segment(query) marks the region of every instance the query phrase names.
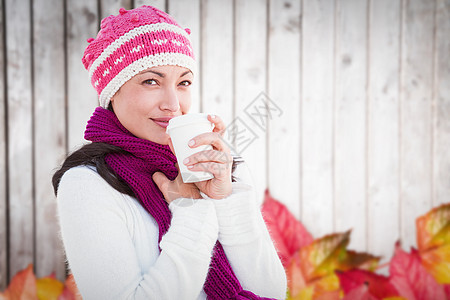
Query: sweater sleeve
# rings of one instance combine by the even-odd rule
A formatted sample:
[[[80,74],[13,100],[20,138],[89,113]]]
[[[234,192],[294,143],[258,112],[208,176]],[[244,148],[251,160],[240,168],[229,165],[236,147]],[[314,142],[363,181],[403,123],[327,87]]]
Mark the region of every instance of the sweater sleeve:
[[[286,275],[283,267],[275,249],[255,198],[253,188],[249,185],[243,182],[233,182],[233,192],[229,197],[219,200],[213,200],[215,206],[219,224],[219,240],[222,245],[230,263],[243,288],[252,292],[260,296],[281,299],[286,299],[287,284]],[[205,194],[201,193],[203,197],[208,198]]]
[[[173,214],[170,228],[160,243],[161,252],[155,261],[146,272],[142,272],[128,227],[130,217],[123,208],[124,196],[113,189],[94,171],[84,167],[68,170],[60,182],[58,197],[58,209],[62,237],[68,261],[78,287],[84,299],[198,299],[206,278],[214,244],[217,239],[218,226],[215,208],[211,200],[198,200],[187,206],[174,203],[169,206]]]

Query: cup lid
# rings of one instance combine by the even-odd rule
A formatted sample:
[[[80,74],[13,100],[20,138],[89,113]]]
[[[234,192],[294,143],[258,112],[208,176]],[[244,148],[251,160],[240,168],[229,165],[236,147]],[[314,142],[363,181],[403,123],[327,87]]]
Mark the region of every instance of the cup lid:
[[[207,118],[208,114],[204,113],[189,113],[191,114],[186,114],[170,119],[166,131],[168,134],[168,131],[174,128],[187,125],[190,124],[198,123],[207,122],[211,124],[211,126],[213,125]]]

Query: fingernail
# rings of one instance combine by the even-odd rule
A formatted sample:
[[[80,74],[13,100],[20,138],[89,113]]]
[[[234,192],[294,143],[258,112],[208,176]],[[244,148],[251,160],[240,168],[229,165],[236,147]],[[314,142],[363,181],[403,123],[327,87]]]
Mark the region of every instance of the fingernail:
[[[187,166],[188,169],[191,169],[195,166],[192,165]]]
[[[195,141],[194,140],[190,140],[188,144],[189,146],[193,146],[195,143]]]
[[[184,164],[188,164],[189,162],[189,158],[185,158],[183,161]]]
[[[210,115],[212,119],[215,119],[217,117],[214,115]]]

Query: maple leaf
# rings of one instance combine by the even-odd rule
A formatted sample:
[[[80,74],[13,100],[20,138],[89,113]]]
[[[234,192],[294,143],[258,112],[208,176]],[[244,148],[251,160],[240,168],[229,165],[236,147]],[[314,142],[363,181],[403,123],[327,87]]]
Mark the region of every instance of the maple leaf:
[[[318,278],[329,275],[334,275],[334,271],[337,270],[345,271],[354,268],[361,268],[370,270],[374,270],[378,264],[380,258],[367,253],[360,253],[353,251],[349,251],[345,248],[349,245],[351,230],[343,233],[338,233],[327,235],[322,238],[316,240],[309,245],[300,249],[300,256],[302,272],[305,276],[307,282],[311,281]]]
[[[363,283],[355,288],[354,288],[347,293],[346,294],[343,299],[344,300],[377,300],[379,299],[371,295],[369,291],[368,284]]]
[[[422,264],[419,252],[412,247],[410,254],[402,250],[399,241],[396,244],[395,252],[390,264],[390,269],[391,283],[397,290],[402,297],[412,300],[427,300],[431,299],[436,300],[445,300],[446,298],[444,287],[438,284],[434,278],[425,268]]]
[[[77,287],[76,283],[74,279],[73,274],[69,274],[66,279],[65,282],[65,286],[63,291],[58,300],[82,300],[82,297]]]
[[[433,209],[426,214],[416,219],[417,234],[417,238],[418,248],[420,252],[424,252],[433,248],[441,246],[450,243],[450,203],[447,203]]]
[[[370,294],[371,297],[375,297],[375,299],[384,299],[388,297],[394,297],[399,296],[399,294],[395,287],[391,284],[389,278],[366,270],[354,269],[344,272],[340,271],[336,271],[337,276],[339,277],[340,285],[346,295],[350,295],[354,289],[359,289],[358,293],[362,293],[361,298],[356,299],[363,299],[363,298]],[[360,287],[364,285],[364,289]],[[366,296],[362,296],[364,294]],[[364,290],[363,294],[362,292]]]
[[[285,268],[287,267],[292,256],[302,247],[309,244],[313,241],[313,237],[306,229],[289,211],[286,206],[272,197],[268,189],[265,189],[265,198],[262,207],[262,214],[270,234],[282,263]]]
[[[346,232],[331,234],[315,240],[308,245],[301,248],[292,258],[287,268],[286,268],[291,299],[297,299],[298,295],[303,294],[308,294],[312,291],[312,299],[340,299],[341,290],[339,284],[339,279],[335,273],[335,269],[344,271],[355,268],[364,268],[368,270],[373,270],[377,265],[380,258],[366,253],[360,253],[353,251],[348,251],[346,248],[349,243],[350,235],[351,230]]]
[[[11,300],[21,299],[32,300],[36,300],[38,299],[37,295],[36,278],[33,272],[33,265],[29,264],[27,268],[23,270],[18,272],[12,279],[8,287],[3,294],[0,292],[0,299]]]
[[[443,284],[450,284],[450,203],[447,203],[435,208],[426,214],[420,217],[416,220],[417,234],[417,241],[422,263],[429,273],[433,275],[437,282]]]
[[[61,294],[64,288],[64,284],[59,281],[56,279],[54,274],[51,275],[46,277],[40,278],[36,281],[37,291],[37,295],[39,299],[53,300],[57,300],[58,298]]]
[[[39,300],[43,299],[48,300],[82,300],[72,276],[70,274],[66,279],[65,284],[57,280],[54,273],[45,277],[37,279],[33,272],[33,265],[29,264],[27,268],[18,272],[13,278],[4,293],[0,293],[0,300]]]

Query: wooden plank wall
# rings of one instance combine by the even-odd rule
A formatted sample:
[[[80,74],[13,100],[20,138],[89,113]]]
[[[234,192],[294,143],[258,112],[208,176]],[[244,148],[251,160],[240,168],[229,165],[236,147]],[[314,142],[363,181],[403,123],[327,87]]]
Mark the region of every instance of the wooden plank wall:
[[[61,280],[65,273],[64,255],[59,243],[55,201],[50,182],[51,176],[66,154],[82,144],[85,124],[97,104],[96,94],[81,63],[81,58],[88,38],[95,36],[102,18],[117,13],[120,7],[130,8],[149,3],[169,12],[184,26],[190,27],[199,69],[193,89],[193,110],[219,114],[233,130],[243,130],[247,144],[236,138],[229,143],[247,160],[257,191],[258,201],[262,201],[264,189],[269,187],[274,197],[285,203],[292,212],[317,237],[336,231],[353,229],[350,247],[390,258],[396,240],[400,239],[406,249],[415,244],[415,217],[450,199],[450,73],[450,0],[180,0],[0,0],[0,155],[0,291],[15,273],[33,262],[37,276],[44,276],[54,271]]]

